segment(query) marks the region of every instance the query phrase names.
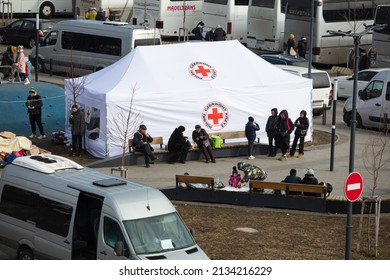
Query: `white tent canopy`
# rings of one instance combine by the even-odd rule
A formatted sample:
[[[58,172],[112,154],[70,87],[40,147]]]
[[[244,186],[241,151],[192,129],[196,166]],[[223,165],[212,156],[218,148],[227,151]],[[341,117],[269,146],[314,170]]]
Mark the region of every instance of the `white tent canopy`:
[[[130,102],[133,95],[133,112],[140,115],[137,124],[144,123],[152,136],[162,136],[165,144],[174,129],[180,125],[186,126],[185,134],[190,138],[195,125],[199,124],[211,134],[216,132],[244,130],[249,115],[253,116],[262,129],[258,134],[262,143],[269,143],[264,130],[271,108],[286,109],[292,121],[299,117],[300,110],[307,110],[310,122],[312,121],[311,98],[312,81],[290,74],[268,63],[236,41],[222,41],[224,42],[184,43],[155,46],[140,46],[117,62],[102,70],[80,78],[65,80],[66,108],[70,108],[73,103],[73,91],[78,92],[77,103],[85,110],[87,126],[86,148],[92,155],[102,158],[116,156],[122,153],[123,138],[117,125],[128,113]],[[70,134],[69,125],[66,133]],[[306,139],[311,139],[310,132]]]

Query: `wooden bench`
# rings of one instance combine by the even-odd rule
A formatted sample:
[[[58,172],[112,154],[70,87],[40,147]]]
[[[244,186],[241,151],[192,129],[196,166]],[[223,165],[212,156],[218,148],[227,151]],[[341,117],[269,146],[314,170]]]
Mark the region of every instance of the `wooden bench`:
[[[214,178],[212,177],[193,176],[190,175],[176,175],[176,188],[178,187],[182,187],[179,185],[180,183],[191,184],[189,183],[198,184],[206,184],[210,187],[208,188],[214,189]]]
[[[165,144],[163,142],[163,137],[153,137],[153,141],[149,144],[154,145],[158,145],[160,146],[160,150],[165,151],[165,147],[164,149]],[[133,145],[132,147],[133,139],[129,139],[128,142],[129,148],[129,152],[131,153],[135,153],[135,148]],[[154,151],[157,152],[159,151]]]
[[[277,182],[257,181],[252,180],[249,182],[250,194],[255,190],[259,191],[267,189],[279,191],[285,191],[287,196],[290,195],[299,195],[303,193],[306,196],[312,196],[321,198],[326,199],[327,195],[327,190],[325,186],[319,185],[298,184],[292,183],[281,182]]]
[[[213,133],[213,135],[217,135],[221,137],[223,145],[224,143],[225,145],[225,140],[229,139],[246,138],[245,131],[232,131],[230,132],[221,132]],[[258,136],[257,141],[259,143],[260,143],[260,139]]]

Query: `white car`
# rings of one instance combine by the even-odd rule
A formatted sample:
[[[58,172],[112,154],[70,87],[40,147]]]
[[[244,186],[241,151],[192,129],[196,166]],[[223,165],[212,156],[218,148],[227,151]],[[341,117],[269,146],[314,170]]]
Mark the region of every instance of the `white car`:
[[[312,101],[312,107],[314,115],[321,115],[325,106],[326,111],[331,108],[332,93],[332,89],[331,82],[329,75],[326,71],[316,69],[312,68],[311,71],[311,79],[313,80]],[[292,74],[300,76],[308,79],[308,67],[303,67],[287,65],[274,65],[277,67]]]
[[[347,98],[352,96],[353,92],[353,82],[354,78],[352,74],[352,76],[340,76],[331,78],[332,83],[332,87],[334,86],[336,78],[338,80],[338,84],[337,97],[340,98]],[[384,71],[385,70],[389,70],[389,68],[376,68],[378,69],[372,68],[374,69],[368,69],[359,71],[358,74],[357,93],[360,90],[364,89],[373,77],[380,72]]]

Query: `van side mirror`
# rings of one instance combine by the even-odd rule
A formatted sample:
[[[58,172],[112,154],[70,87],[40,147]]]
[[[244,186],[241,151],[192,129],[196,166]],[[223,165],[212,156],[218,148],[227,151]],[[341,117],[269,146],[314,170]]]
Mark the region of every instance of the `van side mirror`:
[[[366,92],[362,90],[359,90],[358,94],[360,98],[360,99],[365,100],[366,98]]]
[[[115,241],[114,251],[116,256],[124,256],[125,254],[126,249],[125,248],[123,241],[117,241],[116,243]]]

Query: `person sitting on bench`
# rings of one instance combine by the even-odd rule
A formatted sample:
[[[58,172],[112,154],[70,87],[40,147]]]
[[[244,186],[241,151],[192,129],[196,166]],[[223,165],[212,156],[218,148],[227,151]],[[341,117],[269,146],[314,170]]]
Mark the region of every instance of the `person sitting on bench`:
[[[134,147],[136,152],[140,152],[144,154],[145,161],[145,165],[148,169],[150,165],[151,164],[155,163],[153,162],[158,158],[153,155],[153,150],[154,150],[150,144],[153,140],[153,139],[149,134],[145,125],[141,124],[138,131],[134,134],[133,141],[133,143],[132,143]]]

